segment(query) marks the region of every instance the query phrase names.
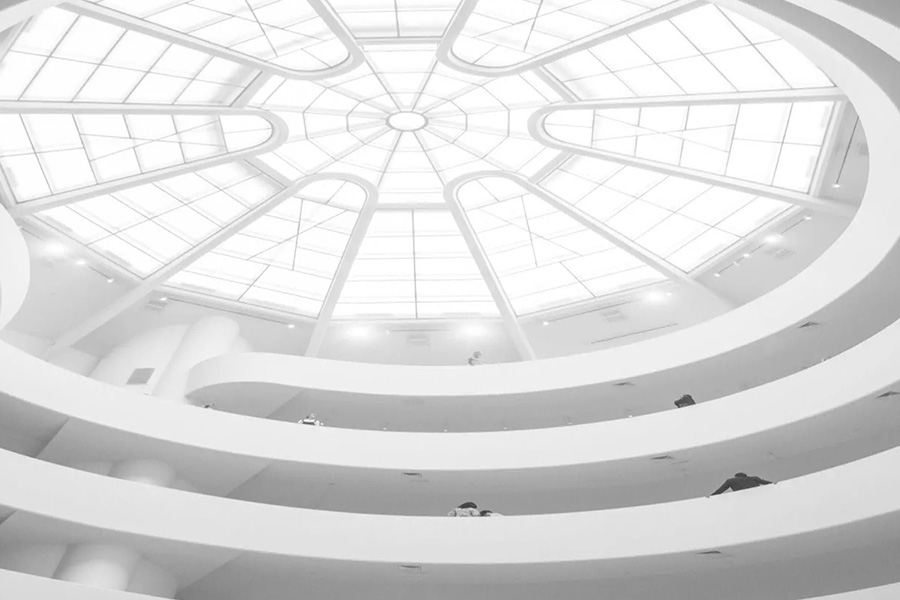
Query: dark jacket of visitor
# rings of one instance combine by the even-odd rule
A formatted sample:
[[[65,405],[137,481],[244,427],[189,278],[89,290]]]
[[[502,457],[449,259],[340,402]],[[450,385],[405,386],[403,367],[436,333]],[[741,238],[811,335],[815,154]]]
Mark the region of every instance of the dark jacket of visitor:
[[[740,491],[766,485],[773,483],[756,476],[749,476],[743,473],[739,473],[732,477],[726,480],[712,495],[718,495],[730,489],[733,491]]]

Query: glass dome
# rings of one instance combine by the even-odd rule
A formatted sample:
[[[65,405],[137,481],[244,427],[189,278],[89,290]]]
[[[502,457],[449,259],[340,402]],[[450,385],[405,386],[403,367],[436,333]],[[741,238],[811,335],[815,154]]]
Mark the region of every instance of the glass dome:
[[[829,210],[829,201],[816,197],[815,178],[822,166],[827,133],[844,96],[818,68],[784,40],[733,12],[705,2],[677,0],[330,0],[96,0],[53,7],[7,35],[0,70],[0,187],[16,216],[37,220],[82,245],[136,283],[213,297],[249,311],[260,307],[302,317],[337,319],[521,318],[670,280],[690,284],[698,270],[774,222],[810,206]]]

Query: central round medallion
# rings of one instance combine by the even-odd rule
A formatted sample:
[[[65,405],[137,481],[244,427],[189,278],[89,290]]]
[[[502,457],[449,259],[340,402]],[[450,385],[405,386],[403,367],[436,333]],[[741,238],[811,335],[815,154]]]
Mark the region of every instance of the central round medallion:
[[[423,115],[415,112],[407,111],[402,111],[390,115],[387,120],[387,124],[395,130],[404,131],[415,131],[424,128],[428,122],[427,118]]]

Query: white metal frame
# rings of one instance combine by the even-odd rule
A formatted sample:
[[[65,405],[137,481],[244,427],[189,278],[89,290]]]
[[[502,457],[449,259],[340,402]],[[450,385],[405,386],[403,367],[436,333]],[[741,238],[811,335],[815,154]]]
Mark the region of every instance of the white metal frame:
[[[78,14],[122,26],[221,58],[256,69],[290,79],[323,79],[338,76],[351,71],[361,65],[365,60],[363,53],[353,36],[330,6],[322,0],[306,0],[348,51],[348,57],[341,63],[332,67],[311,71],[299,71],[282,67],[237,51],[190,36],[120,12],[80,0],[75,0],[61,5],[66,9]]]
[[[170,289],[190,296],[188,291],[166,286],[165,281],[287,199],[316,181],[341,180],[361,185],[368,195],[325,299],[306,354],[317,356],[352,266],[376,210],[450,210],[500,312],[513,343],[523,360],[536,358],[522,326],[522,320],[537,318],[534,314],[518,318],[456,195],[463,184],[488,176],[509,179],[665,276],[670,280],[694,289],[726,307],[728,303],[700,282],[537,185],[543,179],[573,155],[593,156],[614,162],[759,195],[846,217],[853,215],[853,207],[817,197],[820,186],[814,186],[813,195],[801,194],[560,142],[548,134],[543,126],[545,117],[558,110],[787,101],[831,100],[845,104],[846,97],[837,89],[787,90],[778,92],[695,95],[603,101],[581,101],[545,66],[563,57],[673,17],[705,4],[702,0],[680,0],[528,60],[505,67],[482,67],[460,60],[452,49],[479,0],[462,0],[443,38],[355,38],[326,0],[308,0],[350,54],[342,64],[316,71],[295,71],[81,0],[63,3],[58,0],[26,0],[0,13],[2,17],[20,5],[28,5],[19,22],[49,6],[62,4],[68,10],[142,32],[259,70],[258,74],[228,107],[202,106],[0,102],[0,113],[222,114],[257,115],[272,123],[273,137],[253,148],[16,205],[10,195],[13,216],[24,216],[99,195],[242,159],[286,188],[144,280],[119,299],[60,336],[48,351],[48,356],[76,343],[157,289]],[[467,74],[494,78],[531,71],[567,102],[539,109],[529,120],[529,132],[537,142],[561,152],[530,178],[506,171],[481,171],[464,175],[444,185],[445,204],[378,204],[378,192],[374,184],[357,175],[324,172],[370,141],[369,136],[297,182],[267,166],[258,156],[281,146],[289,138],[288,124],[273,111],[245,108],[260,89],[274,76],[309,80],[326,79],[345,74],[365,62],[363,47],[372,44],[438,44],[438,62]],[[615,294],[553,309],[554,313],[594,304],[607,303]],[[283,313],[286,320],[311,321],[308,317]],[[251,312],[253,307],[230,303]],[[199,295],[213,302],[216,297]],[[0,43],[0,57],[6,52]],[[823,145],[823,158],[829,149]]]
[[[353,183],[369,191],[373,189],[370,183],[359,177],[351,175],[319,174],[301,179],[268,200],[255,207],[184,254],[159,270],[110,304],[67,331],[57,338],[46,351],[45,358],[51,357],[79,342],[94,331],[134,305],[178,272],[186,268],[204,255],[242,230],[286,200],[293,197],[310,185],[321,181],[338,180]]]
[[[489,0],[463,0],[445,32],[437,51],[438,60],[447,66],[459,71],[472,75],[496,77],[520,74],[525,71],[546,65],[570,54],[586,49],[661,21],[669,19],[706,3],[702,0],[677,0],[668,5],[655,9],[589,36],[577,40],[551,51],[513,65],[502,67],[487,67],[475,65],[459,58],[453,51],[453,47],[466,25],[472,13],[479,2]]]
[[[237,161],[271,151],[283,144],[289,133],[287,123],[279,115],[261,109],[221,107],[134,105],[95,104],[91,103],[67,105],[45,102],[0,102],[0,114],[113,114],[210,115],[257,116],[267,121],[272,126],[272,134],[268,140],[254,147],[213,157],[164,168],[42,198],[20,202],[10,195],[11,214],[15,217],[30,215],[48,209],[66,205],[100,195],[112,193],[140,185],[147,184],[203,169]],[[10,194],[11,190],[2,190]]]
[[[561,141],[549,134],[545,127],[545,121],[552,113],[560,111],[611,109],[634,107],[687,106],[713,105],[727,103],[748,104],[784,101],[807,102],[826,100],[841,102],[847,98],[836,88],[807,90],[790,90],[774,92],[713,94],[694,96],[674,96],[649,99],[634,99],[603,101],[585,101],[560,105],[553,105],[538,110],[529,118],[528,129],[534,139],[549,147],[579,155],[597,158],[658,173],[773,199],[849,218],[855,214],[855,208],[845,204],[799,192],[751,182],[746,182],[729,177],[700,171]]]
[[[474,179],[464,176],[447,184],[444,191],[444,197],[471,254],[497,306],[512,342],[522,360],[536,360],[536,355],[508,298],[497,275],[492,266],[457,196],[459,188]]]
[[[378,206],[378,191],[374,185],[366,181],[364,186],[367,196],[337,269],[333,280],[319,313],[318,319],[309,342],[305,355],[309,357],[314,357],[318,356],[333,318],[334,312],[350,274],[353,265],[361,247]]]
[[[733,308],[732,304],[701,283],[663,259],[647,251],[635,242],[623,236],[604,224],[519,174],[502,171],[481,171],[458,178],[447,187],[453,190],[453,197],[456,198],[457,191],[465,184],[485,178],[498,178],[507,180],[519,186],[523,191],[539,198],[620,249],[654,269],[673,282],[681,284],[696,291],[723,308]]]

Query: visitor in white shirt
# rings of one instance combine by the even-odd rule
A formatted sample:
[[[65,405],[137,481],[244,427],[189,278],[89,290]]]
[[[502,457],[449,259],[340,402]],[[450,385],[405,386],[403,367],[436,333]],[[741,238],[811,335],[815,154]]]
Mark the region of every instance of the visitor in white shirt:
[[[448,516],[453,517],[477,517],[481,516],[477,508],[477,505],[473,502],[465,502],[448,513]]]
[[[321,421],[317,419],[315,413],[311,413],[298,422],[303,425],[318,426],[322,426],[324,425]]]

